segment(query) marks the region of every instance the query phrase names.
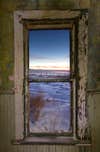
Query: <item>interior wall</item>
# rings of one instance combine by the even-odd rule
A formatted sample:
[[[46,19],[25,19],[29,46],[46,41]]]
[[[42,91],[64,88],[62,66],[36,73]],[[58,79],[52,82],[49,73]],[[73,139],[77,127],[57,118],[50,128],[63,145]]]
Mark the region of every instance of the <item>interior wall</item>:
[[[91,152],[89,151],[98,152],[100,151],[100,146],[99,142],[100,136],[99,137],[100,121],[100,115],[99,111],[100,103],[100,82],[99,75],[100,77],[99,70],[100,72],[99,65],[100,59],[99,55],[100,37],[100,2],[97,0],[23,0],[0,0],[0,151],[3,152],[58,152],[83,152],[84,151]],[[92,142],[92,147],[81,147],[62,145],[45,145],[47,144],[42,145],[36,144],[38,145],[12,145],[11,140],[14,139],[15,131],[15,125],[14,121],[15,115],[14,92],[14,30],[13,13],[15,10],[19,10],[46,9],[80,9],[82,8],[89,8],[89,41],[88,64],[88,85],[87,83],[88,93],[87,95],[88,103],[89,121],[91,130]]]

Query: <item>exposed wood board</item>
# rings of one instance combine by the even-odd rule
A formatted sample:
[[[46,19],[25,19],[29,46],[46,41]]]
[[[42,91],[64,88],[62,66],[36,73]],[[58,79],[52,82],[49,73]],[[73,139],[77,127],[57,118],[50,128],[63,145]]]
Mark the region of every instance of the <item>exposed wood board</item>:
[[[80,11],[75,11],[77,12],[69,10],[64,11],[58,10],[59,11],[55,10],[48,10],[50,11],[44,10],[46,11],[42,10],[43,11],[40,10],[36,11],[38,10],[34,11],[36,10],[32,11],[16,11],[15,14],[17,14],[19,16],[19,20],[20,22],[22,18],[25,19],[30,19],[28,18],[32,19],[30,18],[35,19],[42,19],[40,18],[45,19],[50,18],[54,19],[57,18],[55,19],[59,18],[57,19],[62,18],[62,19],[67,18],[68,19],[78,17],[80,15]]]

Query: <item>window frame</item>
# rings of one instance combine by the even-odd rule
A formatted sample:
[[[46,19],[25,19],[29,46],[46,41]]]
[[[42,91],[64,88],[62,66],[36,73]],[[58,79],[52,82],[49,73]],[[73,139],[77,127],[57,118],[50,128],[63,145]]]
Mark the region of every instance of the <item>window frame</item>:
[[[77,130],[77,111],[78,103],[77,105],[78,95],[76,87],[79,80],[78,79],[75,75],[78,69],[78,56],[77,58],[78,50],[78,34],[77,36],[78,28],[78,20],[80,17],[83,11],[77,10],[55,11],[39,11],[34,10],[36,11],[16,11],[14,14],[14,31],[15,51],[15,131],[15,138],[18,144],[19,143],[31,144],[36,143],[51,143],[72,144],[76,144],[80,142],[80,137],[78,137]],[[27,30],[32,29],[47,29],[67,28],[71,29],[71,54],[71,58],[70,56],[71,62],[71,72],[72,70],[71,77],[71,81],[75,81],[73,82],[72,91],[72,96],[73,100],[71,103],[73,108],[72,109],[72,119],[73,129],[72,134],[64,136],[56,136],[58,135],[52,136],[53,135],[47,136],[40,136],[42,135],[36,136],[29,136],[29,134],[27,130],[27,120],[29,113],[26,112],[29,110],[28,99],[28,86],[27,82],[28,74],[28,55],[26,50],[28,49],[28,43],[26,43],[28,40],[28,35]],[[74,68],[77,67],[76,69]]]

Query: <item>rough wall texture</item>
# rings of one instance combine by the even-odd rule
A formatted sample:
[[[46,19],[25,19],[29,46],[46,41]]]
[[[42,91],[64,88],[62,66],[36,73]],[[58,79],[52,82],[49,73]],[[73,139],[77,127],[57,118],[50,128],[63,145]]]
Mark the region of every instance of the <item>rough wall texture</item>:
[[[13,59],[14,53],[14,46],[13,21],[13,12],[16,10],[22,10],[39,9],[74,9],[85,8],[89,8],[90,6],[90,1],[88,0],[77,0],[79,1],[71,0],[33,0],[12,0],[1,0],[0,3],[0,30],[1,28],[0,35],[0,66],[1,64],[0,71],[0,91],[5,91],[9,92],[13,91],[13,74],[14,74],[13,70],[14,64],[13,66],[14,61],[14,57]]]
[[[100,138],[99,134],[100,124],[100,115],[99,111],[100,103],[100,72],[99,74],[100,68],[100,59],[99,55],[100,41],[100,2],[97,0],[42,0],[0,0],[0,151],[3,152],[33,152],[31,151],[38,152],[72,152],[91,151],[91,148],[80,148],[71,146],[55,145],[35,145],[15,146],[11,144],[11,139],[13,139],[15,130],[14,129],[14,98],[13,91],[14,83],[13,79],[14,73],[14,49],[13,16],[13,11],[17,10],[46,9],[72,9],[89,8],[89,42],[88,63],[88,82],[87,86],[89,90],[88,97],[88,102],[89,118],[93,143],[92,144],[92,151],[95,152],[99,152],[100,150],[100,146],[99,142]]]

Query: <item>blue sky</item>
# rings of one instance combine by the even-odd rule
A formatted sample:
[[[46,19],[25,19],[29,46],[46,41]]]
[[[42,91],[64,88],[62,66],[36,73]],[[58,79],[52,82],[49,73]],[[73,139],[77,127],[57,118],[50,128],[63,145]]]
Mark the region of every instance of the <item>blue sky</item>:
[[[33,30],[29,31],[29,68],[32,69],[48,69],[69,70],[69,66],[70,58],[69,60],[70,52],[70,45],[69,30],[65,29],[61,29],[63,30]]]

